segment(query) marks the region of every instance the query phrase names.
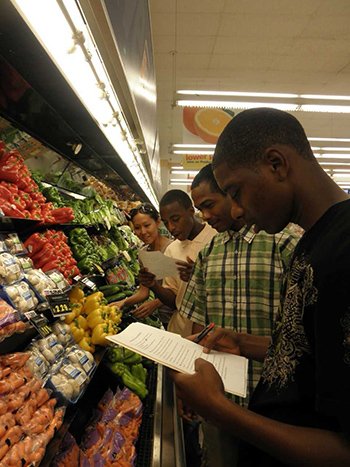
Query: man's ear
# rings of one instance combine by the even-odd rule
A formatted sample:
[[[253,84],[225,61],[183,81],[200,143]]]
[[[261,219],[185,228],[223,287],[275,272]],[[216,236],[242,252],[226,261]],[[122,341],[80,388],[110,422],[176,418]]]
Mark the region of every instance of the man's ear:
[[[279,181],[283,181],[286,177],[289,171],[290,165],[289,160],[285,153],[279,149],[274,147],[266,149],[263,160],[266,165],[268,165],[270,171],[273,175]]]
[[[195,210],[193,206],[192,206],[190,208],[189,206],[189,211],[193,216],[195,214]]]

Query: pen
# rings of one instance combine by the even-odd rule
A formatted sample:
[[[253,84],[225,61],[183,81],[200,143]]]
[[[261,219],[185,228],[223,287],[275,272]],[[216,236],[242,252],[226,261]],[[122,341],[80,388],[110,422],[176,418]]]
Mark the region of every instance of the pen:
[[[199,343],[203,338],[207,336],[210,331],[215,327],[215,324],[213,323],[211,323],[205,327],[197,336],[194,340],[195,343]]]

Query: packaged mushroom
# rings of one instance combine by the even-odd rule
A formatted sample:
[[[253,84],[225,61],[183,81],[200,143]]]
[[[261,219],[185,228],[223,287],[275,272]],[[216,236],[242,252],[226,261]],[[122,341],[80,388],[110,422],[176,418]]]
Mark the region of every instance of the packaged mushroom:
[[[31,310],[35,309],[39,302],[34,292],[30,287],[28,283],[22,280],[11,285],[3,286],[1,293],[4,299],[20,312],[25,313]]]
[[[0,284],[4,285],[8,284],[12,284],[14,282],[19,280],[22,276],[22,272],[21,268],[20,263],[17,257],[11,254],[3,251],[0,255]]]

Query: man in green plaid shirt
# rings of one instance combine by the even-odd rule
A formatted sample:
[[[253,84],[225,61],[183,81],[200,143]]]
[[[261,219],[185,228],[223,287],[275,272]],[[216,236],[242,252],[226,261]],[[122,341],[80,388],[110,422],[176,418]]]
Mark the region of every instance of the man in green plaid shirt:
[[[206,247],[201,250],[198,256],[180,308],[180,314],[193,322],[193,332],[198,332],[211,321],[223,328],[233,329],[239,332],[271,337],[274,318],[278,308],[283,275],[288,267],[292,254],[300,236],[287,228],[278,234],[272,235],[262,232],[255,234],[253,228],[246,228],[242,220],[231,218],[231,200],[221,191],[216,182],[209,164],[199,172],[193,181],[191,188],[191,194],[195,205],[202,213],[204,219],[219,232]],[[248,376],[248,390],[246,399],[235,397],[235,401],[247,406],[249,398],[259,379],[263,363],[249,361]],[[232,458],[229,462],[225,456],[228,450],[223,442],[214,457],[216,466],[221,465],[218,457],[223,456],[227,461],[222,461],[222,465],[233,465]],[[215,433],[211,432],[209,437],[213,439]],[[225,435],[221,431],[220,438]]]

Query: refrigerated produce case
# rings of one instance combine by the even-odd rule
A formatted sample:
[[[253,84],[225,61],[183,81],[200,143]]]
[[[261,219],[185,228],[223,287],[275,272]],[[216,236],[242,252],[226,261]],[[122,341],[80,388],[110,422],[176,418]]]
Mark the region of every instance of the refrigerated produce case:
[[[35,152],[37,161],[44,154],[62,161],[58,165],[62,173],[67,172],[67,161],[70,168],[82,170],[86,174],[95,176],[106,183],[112,188],[122,188],[123,193],[136,199],[146,200],[145,195],[87,112],[18,15],[8,0],[1,2],[0,21],[1,32],[0,51],[0,71],[1,75],[0,98],[0,115],[6,124],[6,135],[10,127],[25,136],[21,141],[22,148],[29,157]],[[138,455],[136,465],[144,467],[149,466],[184,466],[185,462],[182,428],[180,420],[177,414],[174,387],[164,367],[158,365],[150,372],[148,383],[149,395],[145,403],[140,435],[137,444]],[[46,454],[41,464],[49,466],[65,433],[69,430],[79,439],[82,426],[88,419],[94,406],[110,382],[110,374],[103,364],[99,364],[85,392],[77,404],[69,406],[62,426],[48,446]],[[35,329],[31,328],[22,334],[11,336],[0,343],[0,354],[23,350],[37,333]],[[6,224],[6,229],[22,232],[35,231],[36,221],[15,219],[11,221],[0,217],[0,226]],[[15,96],[4,91],[9,83],[19,86],[20,93]],[[68,189],[67,194],[78,195]],[[78,145],[82,145],[79,151],[75,151]]]

